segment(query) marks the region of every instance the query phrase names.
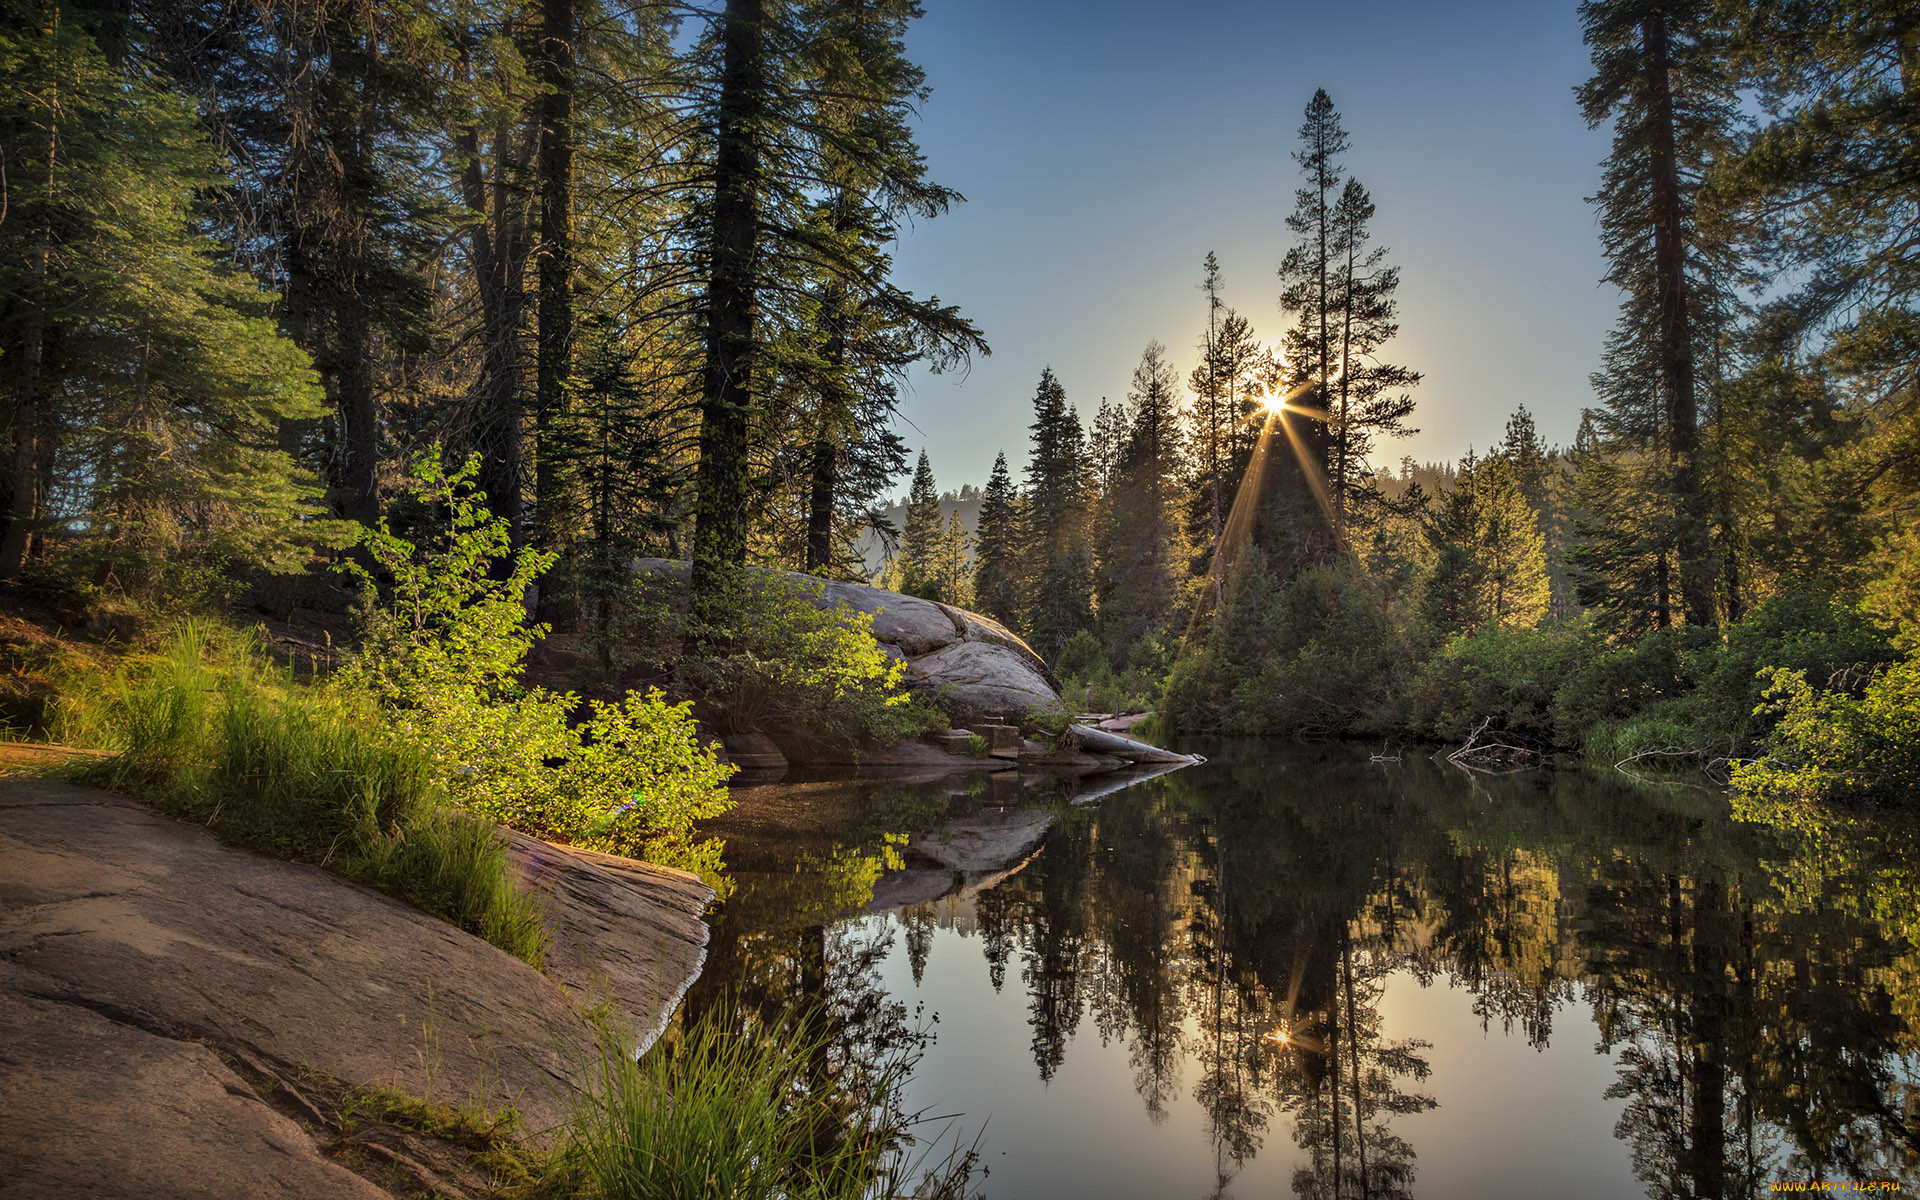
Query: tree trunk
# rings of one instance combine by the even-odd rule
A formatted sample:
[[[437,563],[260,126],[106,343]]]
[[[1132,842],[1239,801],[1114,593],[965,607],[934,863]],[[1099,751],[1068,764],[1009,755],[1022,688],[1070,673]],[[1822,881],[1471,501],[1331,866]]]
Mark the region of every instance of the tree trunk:
[[[524,500],[524,417],[520,393],[523,364],[520,337],[525,304],[523,280],[526,252],[524,226],[504,177],[512,166],[505,129],[497,134],[494,176],[489,187],[482,168],[477,130],[467,129],[460,138],[466,161],[463,177],[464,198],[470,208],[489,215],[469,233],[481,315],[482,363],[475,393],[476,413],[474,443],[480,458],[478,485],[492,514],[507,521],[513,547],[525,545]]]
[[[16,579],[23,568],[30,535],[39,516],[41,499],[37,466],[41,456],[40,436],[45,423],[45,349],[50,332],[47,321],[48,293],[53,231],[43,220],[40,228],[33,286],[24,306],[28,315],[21,328],[18,366],[13,369],[17,396],[13,418],[13,444],[9,467],[11,476],[5,530],[0,536],[0,580]],[[58,129],[54,116],[59,110],[57,95],[47,103],[45,203],[51,207],[55,196]]]
[[[559,544],[565,517],[558,455],[551,452],[555,428],[566,412],[574,342],[573,251],[573,97],[575,66],[575,17],[573,0],[544,0],[541,76],[547,90],[541,101],[539,168],[541,217],[538,280],[538,332],[535,419],[535,540],[545,549]]]
[[[1710,558],[1707,499],[1700,474],[1698,438],[1699,420],[1686,263],[1684,217],[1676,147],[1676,120],[1670,82],[1670,55],[1665,14],[1656,10],[1642,21],[1650,112],[1650,171],[1653,207],[1655,276],[1659,305],[1659,351],[1662,380],[1668,397],[1669,449],[1674,469],[1676,533],[1680,596],[1687,623],[1704,625],[1713,623],[1713,570]]]
[[[43,307],[36,302],[31,309],[33,315],[22,332],[21,353],[17,369],[17,398],[13,421],[13,445],[9,463],[11,478],[10,496],[4,534],[0,536],[0,580],[17,579],[23,568],[30,535],[39,514],[40,499],[36,466],[40,455],[39,436],[43,422],[41,386],[45,334]]]
[[[724,573],[745,562],[749,414],[754,398],[752,377],[757,294],[754,257],[759,239],[761,160],[755,136],[765,102],[764,0],[727,0],[720,31],[723,63],[716,137],[715,188],[710,248],[710,273],[706,307],[706,368],[701,406],[695,535],[690,586],[691,611],[698,617],[718,619]]]
[[[832,565],[833,516],[838,470],[838,453],[830,437],[823,429],[812,446],[805,568],[809,571],[821,570]]]
[[[829,288],[822,307],[827,333],[823,354],[826,366],[820,393],[821,408],[810,464],[810,488],[805,557],[805,570],[814,571],[832,566],[834,558],[833,521],[839,475],[839,447],[835,444],[834,427],[837,415],[849,411],[851,405],[842,373],[847,355],[846,322],[842,307],[846,302],[845,290],[837,285]],[[843,190],[835,213],[842,211],[850,199]]]

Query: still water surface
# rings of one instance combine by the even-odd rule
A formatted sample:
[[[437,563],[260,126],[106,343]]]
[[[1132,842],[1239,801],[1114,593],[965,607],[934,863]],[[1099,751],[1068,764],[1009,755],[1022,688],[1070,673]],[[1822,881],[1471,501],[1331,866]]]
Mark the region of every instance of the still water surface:
[[[996,1200],[1072,1197],[1738,1197],[1772,1195],[1779,1180],[1920,1182],[1920,837],[1913,822],[1880,814],[1741,805],[1701,788],[1637,786],[1613,774],[1568,770],[1477,777],[1412,752],[1390,763],[1349,748],[1253,743],[1203,746],[1211,761],[1097,796],[1057,781],[984,775],[926,782],[801,783],[742,789],[736,810],[711,828],[726,837],[735,892],[717,914],[708,967],[689,1004],[726,994],[769,1008],[822,1000],[870,1037],[929,1021],[934,1033],[912,1080],[910,1104],[983,1131],[984,1190]]]

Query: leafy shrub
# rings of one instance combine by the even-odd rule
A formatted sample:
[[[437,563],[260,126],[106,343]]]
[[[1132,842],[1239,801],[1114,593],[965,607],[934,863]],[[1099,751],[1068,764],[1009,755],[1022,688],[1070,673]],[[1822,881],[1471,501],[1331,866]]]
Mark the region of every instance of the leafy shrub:
[[[708,870],[717,866],[717,844],[694,842],[691,826],[729,807],[724,782],[731,770],[698,741],[688,704],[670,704],[656,691],[631,694],[618,703],[581,703],[577,695],[525,687],[519,680],[525,656],[545,628],[527,623],[523,596],[553,557],[527,548],[512,556],[510,573],[495,570],[511,553],[507,527],[480,504],[472,485],[476,461],[448,476],[434,459],[424,459],[411,474],[414,496],[448,515],[436,545],[422,548],[394,535],[384,522],[366,538],[370,557],[391,581],[384,601],[372,573],[359,568],[367,599],[363,641],[354,659],[334,678],[334,688],[369,696],[384,710],[390,734],[431,761],[438,781],[461,807],[538,836]]]
[[[872,634],[873,617],[843,604],[825,605],[821,581],[772,571],[747,569],[735,573],[725,583],[726,599],[711,610],[727,614],[721,622],[686,619],[676,639],[681,649],[679,676],[682,686],[710,706],[721,720],[736,729],[789,728],[809,738],[852,749],[888,746],[948,727],[943,715],[902,688],[904,664],[886,653]]]
[[[1067,701],[1087,711],[1130,713],[1155,708],[1165,690],[1169,668],[1179,652],[1179,639],[1161,633],[1133,638],[1127,645],[1110,650],[1100,645],[1091,657],[1075,649],[1071,640],[1058,671],[1062,681],[1062,694]]]
[[[1665,748],[1730,755],[1758,744],[1767,734],[1780,708],[1762,703],[1775,669],[1788,668],[1824,682],[1894,660],[1897,653],[1864,610],[1838,601],[1802,594],[1788,594],[1773,598],[1724,630],[1685,626],[1653,630],[1632,645],[1597,655],[1573,672],[1554,699],[1555,722],[1560,744],[1583,747],[1597,761],[1613,762],[1644,749]],[[1668,741],[1661,748],[1651,744],[1656,726]]]
[[[338,690],[299,685],[273,667],[250,638],[209,624],[189,623],[155,653],[129,656],[111,671],[72,680],[59,705],[53,732],[70,743],[117,751],[115,757],[81,768],[81,781],[128,794],[173,815],[209,825],[223,840],[284,858],[314,863],[400,898],[537,965],[547,936],[539,905],[515,886],[503,842],[491,825],[451,810],[426,757],[391,738],[379,714],[364,699]]]
[[[1504,629],[1492,626],[1451,639],[1427,662],[1405,698],[1407,723],[1412,731],[1450,742],[1462,740],[1486,720],[1490,729],[1544,748],[1555,741],[1554,698],[1579,663],[1593,654],[1598,638],[1584,622],[1546,629]]]
[[[1214,732],[1224,728],[1228,717],[1227,699],[1220,687],[1218,657],[1210,648],[1204,647],[1179,659],[1169,671],[1156,716],[1156,726],[1167,732]]]
[[[991,750],[991,744],[987,738],[977,733],[970,733],[964,747],[966,755],[977,759],[987,757]]]
[[[1701,672],[1702,723],[1743,745],[1756,744],[1768,735],[1780,710],[1766,702],[1778,669],[1802,672],[1817,686],[1839,686],[1848,676],[1863,680],[1874,668],[1900,659],[1886,632],[1865,609],[1838,600],[1801,593],[1792,593],[1772,598],[1739,622],[1726,627],[1724,644]]]
[[[1091,629],[1079,629],[1066,641],[1054,666],[1055,673],[1063,679],[1072,678],[1084,679],[1092,675],[1096,670],[1107,666],[1105,650],[1096,634]]]
[[[1255,673],[1282,635],[1280,616],[1284,584],[1257,546],[1249,546],[1237,561],[1224,590],[1223,600],[1197,649],[1191,648],[1169,671],[1157,722],[1166,732],[1245,732],[1246,722],[1235,703],[1236,693],[1251,673]]]
[[[1021,721],[1024,726],[1043,735],[1056,744],[1061,741],[1078,718],[1076,710],[1065,701],[1055,701],[1049,705],[1029,711]]]
[[[1698,626],[1676,626],[1651,631],[1631,646],[1607,652],[1596,643],[1595,654],[1574,667],[1552,699],[1553,719],[1559,744],[1578,747],[1587,733],[1634,715],[1658,703],[1690,694],[1704,668],[1700,656],[1718,647],[1719,638],[1713,630]]]
[[[1805,672],[1781,667],[1772,673],[1766,695],[1779,717],[1767,741],[1767,757],[1738,765],[1734,775],[1735,786],[1754,796],[1914,802],[1920,795],[1920,659],[1910,659],[1876,671],[1857,696],[1844,689],[1820,689],[1809,683]]]

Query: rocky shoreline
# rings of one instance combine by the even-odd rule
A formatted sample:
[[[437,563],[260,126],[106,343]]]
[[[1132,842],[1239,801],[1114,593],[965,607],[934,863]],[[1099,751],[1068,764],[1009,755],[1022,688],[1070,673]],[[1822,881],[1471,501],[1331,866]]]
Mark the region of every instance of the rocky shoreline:
[[[552,935],[545,974],[480,940],[385,896],[310,866],[278,861],[220,844],[204,828],[171,820],[118,796],[44,779],[0,778],[0,1079],[0,1147],[8,1197],[385,1197],[432,1189],[463,1195],[464,1156],[433,1138],[387,1129],[379,1137],[350,1135],[338,1119],[342,1097],[358,1089],[394,1089],[459,1110],[516,1113],[533,1140],[565,1121],[600,1028],[588,1010],[608,1005],[647,1043],[704,962],[708,889],[696,876],[515,836],[512,851],[527,884],[546,895]]]

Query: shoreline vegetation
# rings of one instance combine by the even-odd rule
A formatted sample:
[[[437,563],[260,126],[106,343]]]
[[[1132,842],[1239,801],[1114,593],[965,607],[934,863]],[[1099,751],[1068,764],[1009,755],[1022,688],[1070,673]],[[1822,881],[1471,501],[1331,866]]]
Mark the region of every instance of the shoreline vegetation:
[[[729,808],[725,768],[699,739],[688,701],[670,703],[654,688],[608,703],[523,685],[525,657],[543,630],[529,623],[522,597],[543,563],[535,552],[510,550],[504,526],[476,503],[466,474],[444,475],[430,459],[415,477],[416,495],[448,514],[441,541],[421,548],[380,530],[368,552],[386,587],[364,565],[351,568],[366,582],[361,639],[329,673],[275,659],[255,634],[206,615],[165,623],[105,658],[42,647],[41,729],[53,742],[102,752],[55,764],[53,772],[207,827],[231,845],[318,866],[391,895],[540,968],[547,935],[541,902],[519,887],[495,823],[575,845],[691,865],[725,890],[719,842],[692,837],[693,822]],[[709,1006],[642,1055],[605,1020],[601,1045],[561,1047],[585,1085],[568,1126],[531,1137],[513,1112],[465,1111],[389,1088],[345,1087],[331,1119],[345,1146],[356,1123],[384,1122],[458,1146],[497,1197],[964,1196],[978,1154],[958,1144],[938,1160],[915,1148],[918,1117],[901,1109],[901,1092],[920,1043],[911,1039],[869,1062],[828,1064],[832,1031],[802,1012],[773,1027],[748,1013]],[[788,639],[789,658],[755,671],[705,662],[699,680],[723,680],[732,702],[809,718],[851,742],[911,733],[926,723],[857,613],[816,610],[807,597],[757,581],[741,590],[765,637]]]

